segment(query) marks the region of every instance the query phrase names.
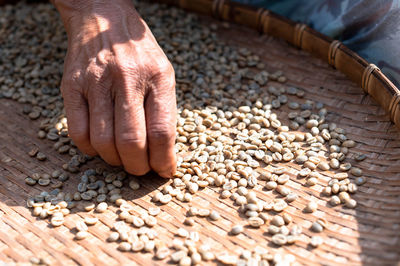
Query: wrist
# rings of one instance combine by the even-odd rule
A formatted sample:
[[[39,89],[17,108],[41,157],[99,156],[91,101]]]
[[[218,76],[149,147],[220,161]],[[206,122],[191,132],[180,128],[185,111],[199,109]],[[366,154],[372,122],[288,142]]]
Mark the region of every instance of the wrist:
[[[111,22],[115,19],[127,13],[136,13],[134,6],[130,0],[115,0],[111,1],[107,0],[50,0],[59,12],[68,36],[74,27],[75,28],[95,23],[98,24],[98,20]]]
[[[87,0],[89,1],[81,0],[51,0],[51,3],[55,6],[58,11],[65,26],[66,26],[68,22],[72,17],[81,12],[88,9],[88,8],[94,0]]]

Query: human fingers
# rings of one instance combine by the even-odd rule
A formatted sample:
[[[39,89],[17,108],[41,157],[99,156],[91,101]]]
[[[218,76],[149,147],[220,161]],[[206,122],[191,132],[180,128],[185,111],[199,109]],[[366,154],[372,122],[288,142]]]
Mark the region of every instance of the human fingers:
[[[97,154],[96,150],[92,146],[90,142],[89,127],[89,114],[87,102],[85,98],[82,94],[80,89],[77,88],[77,84],[73,82],[67,77],[65,76],[61,85],[61,90],[64,100],[64,105],[66,113],[68,124],[68,131],[69,135],[72,139],[77,147],[83,152],[89,155],[93,156]]]
[[[121,165],[121,161],[119,157],[115,143],[114,132],[114,120],[113,116],[114,112],[113,101],[111,93],[111,88],[107,88],[105,84],[93,82],[90,89],[88,91],[88,98],[90,118],[90,141],[92,146],[103,159],[106,162],[114,166]]]
[[[146,113],[146,127],[148,136],[149,154],[150,160],[149,160],[151,168],[161,176],[169,179],[175,173],[176,167],[176,157],[174,148],[176,132],[176,108],[175,81],[173,72],[170,71],[166,73],[164,72],[154,78],[153,82],[150,83],[153,88],[149,89],[149,93],[146,99],[145,107]]]
[[[150,169],[148,162],[145,115],[143,103],[144,99],[143,90],[138,89],[139,83],[140,82],[134,81],[129,83],[129,87],[122,89],[115,89],[115,107],[114,111],[115,117],[115,132],[116,146],[123,165],[126,171],[135,175],[145,175]],[[117,83],[117,86],[128,86],[125,84]]]

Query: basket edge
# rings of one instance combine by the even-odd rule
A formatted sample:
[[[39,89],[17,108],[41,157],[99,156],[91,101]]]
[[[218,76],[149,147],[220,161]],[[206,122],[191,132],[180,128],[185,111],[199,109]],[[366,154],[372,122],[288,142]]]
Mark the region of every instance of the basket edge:
[[[304,24],[294,22],[285,17],[263,8],[257,8],[243,4],[226,0],[152,0],[150,1],[177,6],[186,10],[213,16],[218,19],[232,22],[253,28],[259,31],[284,40],[293,45],[323,60],[344,74],[374,98],[384,109],[389,115],[391,121],[400,129],[400,90],[374,65],[369,63],[355,52],[351,50],[343,44],[311,28]]]

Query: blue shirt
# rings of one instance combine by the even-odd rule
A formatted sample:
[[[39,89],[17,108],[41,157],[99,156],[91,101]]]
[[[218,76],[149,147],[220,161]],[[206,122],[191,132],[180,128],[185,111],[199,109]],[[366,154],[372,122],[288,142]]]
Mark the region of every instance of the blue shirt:
[[[400,0],[235,0],[235,1],[261,7],[264,7],[276,13],[284,16],[294,21],[307,24],[316,30],[334,39],[338,39],[369,62],[377,65],[388,78],[398,87],[400,86]]]

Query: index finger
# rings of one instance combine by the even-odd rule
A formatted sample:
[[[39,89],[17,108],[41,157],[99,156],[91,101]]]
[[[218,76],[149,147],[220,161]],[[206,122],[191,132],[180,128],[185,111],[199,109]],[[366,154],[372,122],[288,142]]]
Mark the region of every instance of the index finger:
[[[151,168],[161,176],[167,178],[172,177],[176,169],[176,157],[174,148],[176,132],[176,107],[175,84],[174,78],[161,78],[152,85],[158,87],[150,89],[145,103],[146,121],[146,125],[148,137],[149,153],[149,160]]]

